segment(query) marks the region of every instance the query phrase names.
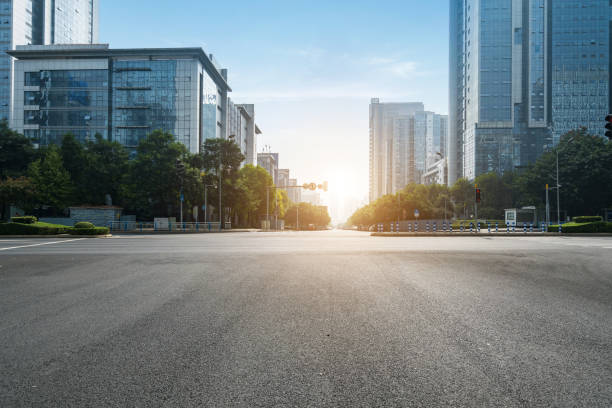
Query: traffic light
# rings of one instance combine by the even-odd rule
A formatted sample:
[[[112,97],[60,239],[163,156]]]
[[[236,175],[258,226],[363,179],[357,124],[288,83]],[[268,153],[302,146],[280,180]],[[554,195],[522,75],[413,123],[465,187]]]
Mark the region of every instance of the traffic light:
[[[606,129],[605,136],[610,140],[612,140],[612,114],[608,114],[605,119],[606,123],[605,127]]]
[[[481,201],[481,190],[480,188],[476,188],[475,191],[475,199],[476,203],[480,203]]]

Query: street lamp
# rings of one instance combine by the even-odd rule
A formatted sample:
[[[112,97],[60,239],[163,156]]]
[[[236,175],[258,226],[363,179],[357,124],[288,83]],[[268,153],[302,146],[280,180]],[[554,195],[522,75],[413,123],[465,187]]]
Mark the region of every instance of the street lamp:
[[[557,146],[556,151],[556,180],[557,208],[557,225],[560,225],[560,194],[559,192],[561,187],[559,177],[559,146]],[[567,144],[571,144],[574,140],[573,136],[567,139]]]

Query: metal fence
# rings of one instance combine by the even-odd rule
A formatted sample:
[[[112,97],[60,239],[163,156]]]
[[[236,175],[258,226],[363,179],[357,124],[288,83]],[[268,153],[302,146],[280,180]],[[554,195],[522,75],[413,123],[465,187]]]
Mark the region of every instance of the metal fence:
[[[115,221],[108,224],[108,226],[111,231],[118,232],[165,232],[188,233],[200,233],[217,232],[221,231],[219,222],[204,222],[200,223],[188,222],[170,222],[166,223],[152,222],[122,221]],[[231,229],[231,223],[226,222],[223,229]]]
[[[379,232],[419,232],[434,233],[438,232],[451,233],[456,232],[485,233],[496,233],[501,232],[510,233],[557,232],[561,233],[561,225],[555,228],[545,223],[536,224],[527,222],[511,223],[507,226],[504,224],[484,222],[474,222],[453,227],[452,223],[445,221],[440,222],[434,221],[401,221],[403,222],[379,223],[375,225],[374,231]]]

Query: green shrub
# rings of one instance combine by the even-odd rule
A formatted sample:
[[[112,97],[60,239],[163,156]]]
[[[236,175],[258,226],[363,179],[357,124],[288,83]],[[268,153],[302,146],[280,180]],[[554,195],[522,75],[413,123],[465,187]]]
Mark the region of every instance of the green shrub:
[[[562,226],[562,232],[565,233],[612,233],[612,223],[608,223],[601,221],[596,222],[586,223],[577,223],[573,222],[564,224]],[[558,232],[558,225],[552,225],[549,229],[550,232]]]
[[[74,228],[81,229],[90,229],[95,228],[95,225],[93,223],[89,222],[77,222],[74,226]]]
[[[469,229],[471,222],[475,229],[479,221],[482,230],[487,228],[487,222],[491,224],[491,228],[494,229],[497,222],[499,228],[506,228],[505,220],[484,220],[480,219],[476,221],[472,220],[456,220],[451,224],[454,230],[460,229],[462,224],[465,228]]]
[[[572,221],[579,224],[582,223],[590,223],[603,221],[603,218],[600,216],[577,216],[579,217],[574,217]]]
[[[57,235],[66,233],[69,227],[49,224],[44,225],[34,224],[7,223],[5,224],[0,224],[0,235]]]
[[[95,227],[91,228],[69,228],[69,233],[73,235],[105,235],[109,234],[109,228],[107,227]]]
[[[11,218],[11,222],[15,223],[26,224],[34,224],[37,222],[37,218],[34,216],[16,216],[18,217],[13,217]]]

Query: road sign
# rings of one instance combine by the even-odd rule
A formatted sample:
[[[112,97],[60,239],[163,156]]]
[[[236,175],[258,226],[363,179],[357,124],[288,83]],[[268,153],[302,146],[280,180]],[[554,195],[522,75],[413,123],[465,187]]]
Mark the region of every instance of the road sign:
[[[183,202],[184,202],[184,195],[181,191],[180,197],[180,201]]]
[[[414,217],[416,218],[419,218],[420,213],[418,209],[415,209],[414,213]]]
[[[202,205],[202,210],[206,210],[206,205]]]

